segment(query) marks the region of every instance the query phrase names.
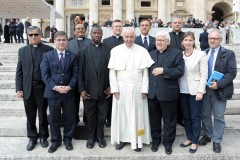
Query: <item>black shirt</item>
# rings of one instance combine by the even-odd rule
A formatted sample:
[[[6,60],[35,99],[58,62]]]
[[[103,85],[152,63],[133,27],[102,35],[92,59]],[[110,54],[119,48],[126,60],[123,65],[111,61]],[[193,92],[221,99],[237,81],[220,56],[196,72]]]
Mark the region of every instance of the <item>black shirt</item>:
[[[40,65],[42,58],[42,54],[38,54],[38,48],[41,44],[42,43],[38,44],[35,48],[32,44],[31,46],[31,50],[33,65],[33,73],[32,71],[33,75],[33,81],[40,81],[42,80],[41,76]]]
[[[93,55],[94,64],[97,72],[99,66],[101,55],[101,49],[100,49],[102,46],[101,42],[99,45],[98,45],[91,43],[90,48],[91,51]]]

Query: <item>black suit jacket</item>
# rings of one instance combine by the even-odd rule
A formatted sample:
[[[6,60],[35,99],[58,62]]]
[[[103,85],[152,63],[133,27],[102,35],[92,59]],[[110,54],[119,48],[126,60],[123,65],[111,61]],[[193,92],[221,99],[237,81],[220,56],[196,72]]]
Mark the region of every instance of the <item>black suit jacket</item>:
[[[73,39],[68,42],[67,50],[68,50],[76,54],[78,54],[78,53],[80,50],[81,49],[85,47],[90,43],[91,43],[91,40],[88,38],[84,38],[83,42],[83,46],[79,46],[78,41],[76,38]]]
[[[156,39],[153,37],[149,35],[149,43],[148,52],[150,52],[156,49],[156,47],[155,42],[156,44]],[[137,36],[134,43],[139,45],[143,47],[144,47],[144,46],[141,35]]]
[[[149,68],[149,87],[148,98],[152,99],[156,96],[159,101],[170,101],[177,100],[179,96],[179,91],[178,78],[182,77],[184,73],[184,63],[183,56],[181,51],[173,48],[168,47],[164,52],[164,54],[161,59],[158,59],[159,63],[157,63],[157,54],[163,54],[158,52],[158,50],[155,50],[149,53],[151,57],[155,63]],[[164,70],[162,75],[154,76],[152,73],[153,69],[159,67],[163,67]]]
[[[210,34],[206,31],[204,31],[204,32],[200,34],[199,38],[200,46],[201,49],[204,50],[208,48],[209,48],[208,39],[208,34]]]
[[[220,82],[217,82],[218,89],[216,90],[215,91],[220,100],[227,100],[232,98],[233,92],[234,90],[233,81],[236,76],[237,72],[237,68],[236,63],[235,53],[233,51],[223,48],[225,47],[220,47],[217,58],[215,63],[214,70],[220,72],[224,74],[224,76]],[[209,49],[207,49],[206,52],[207,54],[209,51]]]
[[[100,57],[100,61],[99,66],[96,70],[96,68],[94,64],[93,54],[94,55],[91,51],[91,47],[92,43],[85,48],[81,49],[79,53],[78,52],[79,66],[79,81],[78,79],[79,92],[85,91],[90,95],[90,99],[98,100],[106,97],[106,94],[103,92],[110,86],[109,83],[109,73],[108,64],[110,56],[110,48],[104,44],[100,44],[98,49],[99,49],[101,55]]]
[[[123,37],[121,35],[118,40],[118,41],[116,40],[118,39],[113,36],[106,38],[103,40],[103,43],[109,47],[111,49],[119,45],[124,43]]]
[[[176,33],[172,31],[173,32],[169,32],[170,38],[171,38],[170,45],[169,46],[173,48],[178,49],[182,51],[183,49],[181,47],[181,40],[184,34],[184,32],[180,31],[179,34],[180,36],[179,41],[176,37]]]
[[[74,92],[73,88],[75,87],[77,82],[78,76],[78,68],[77,55],[74,53],[67,50],[65,50],[64,67],[63,71],[61,68],[59,57],[56,49],[45,54],[44,53],[43,59],[40,66],[41,66],[41,70],[42,78],[44,82],[46,85],[44,95],[44,97],[49,98],[57,98],[61,96],[61,94],[53,90],[54,87],[60,85],[67,86],[69,86],[73,89],[68,92],[63,95],[67,96],[73,96]]]
[[[27,45],[27,46],[20,48],[18,52],[18,60],[16,72],[16,80],[15,78],[16,84],[16,92],[19,91],[23,91],[24,97],[24,99],[28,99],[30,97],[32,86],[32,79],[33,67],[33,63],[31,51],[31,45]],[[36,54],[40,54],[43,56],[44,53],[53,50],[53,47],[40,43],[36,51]],[[40,66],[40,61],[39,64]]]

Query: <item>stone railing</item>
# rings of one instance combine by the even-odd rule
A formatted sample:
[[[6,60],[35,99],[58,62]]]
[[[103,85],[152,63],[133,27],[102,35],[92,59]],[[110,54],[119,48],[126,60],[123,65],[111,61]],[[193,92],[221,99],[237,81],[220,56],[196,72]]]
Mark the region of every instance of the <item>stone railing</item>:
[[[195,33],[195,42],[198,46],[199,42],[199,36],[201,32],[202,34],[203,30],[204,29],[198,28],[184,28],[181,30],[185,32],[187,31],[191,31]],[[152,28],[149,33],[151,36],[155,37],[156,33],[159,31],[164,31],[171,32],[172,30],[172,28]],[[102,27],[103,31],[103,39],[108,37],[112,36],[112,31],[110,27]],[[236,29],[237,35],[239,36],[235,36],[235,45],[237,41],[239,44],[240,42],[240,29]],[[223,40],[222,44],[226,44],[226,32],[224,31],[222,31]],[[135,31],[136,35],[140,35],[140,30],[139,28],[135,28]],[[212,30],[210,29],[209,29],[208,32]],[[123,30],[125,29],[124,27]]]

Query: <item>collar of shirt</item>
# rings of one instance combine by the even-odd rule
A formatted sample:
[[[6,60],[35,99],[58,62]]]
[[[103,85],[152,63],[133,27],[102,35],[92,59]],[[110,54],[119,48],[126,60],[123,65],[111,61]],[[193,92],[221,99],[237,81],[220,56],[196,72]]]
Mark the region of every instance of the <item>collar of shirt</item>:
[[[113,37],[118,39],[119,38],[122,36],[113,35]]]
[[[220,46],[214,49],[214,56],[215,58],[218,53],[220,48]],[[212,49],[213,48],[210,48],[208,54],[210,56]]]
[[[63,53],[63,57],[65,58],[65,51],[67,50],[65,50],[62,52],[56,49],[58,54],[59,60],[61,57],[60,53]]]
[[[141,33],[142,43],[143,41],[143,44],[145,39],[143,38],[147,37],[147,41],[149,44],[149,35],[145,36],[142,34]]]
[[[80,37],[82,38],[77,38],[77,40],[84,40],[84,37]]]
[[[102,43],[96,44],[92,42],[91,44],[93,45],[91,46],[98,47],[102,45]]]

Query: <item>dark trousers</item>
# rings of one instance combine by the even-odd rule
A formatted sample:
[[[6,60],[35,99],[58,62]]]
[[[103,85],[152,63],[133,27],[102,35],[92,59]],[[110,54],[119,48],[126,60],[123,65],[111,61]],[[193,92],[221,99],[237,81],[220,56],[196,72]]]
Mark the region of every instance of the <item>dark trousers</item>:
[[[201,115],[200,117],[202,105],[202,101],[196,101],[195,98],[197,96],[193,95],[195,96],[188,94],[180,94],[181,105],[183,113],[183,116],[187,138],[190,142],[191,140],[193,144],[198,144],[201,128]]]
[[[151,131],[152,138],[160,138],[161,136],[161,119],[163,118],[164,131],[163,140],[163,145],[166,147],[172,147],[172,145],[175,139],[176,135],[176,131],[177,113],[177,101],[159,101],[156,97],[153,99],[148,99],[149,103],[149,115],[150,119]]]
[[[23,32],[19,31],[17,31],[18,42],[19,44],[22,40],[22,43],[24,43]]]
[[[106,104],[106,99],[97,100],[89,99],[87,100],[83,100],[84,105],[87,118],[87,122],[89,131],[89,139],[104,138],[104,125],[105,125],[108,108],[108,107]]]
[[[24,99],[24,105],[27,118],[27,135],[30,140],[35,141],[39,138],[47,139],[49,136],[48,128],[47,111],[47,105],[48,107],[47,100],[43,97],[44,93],[44,88],[43,84],[39,84],[32,86],[32,90],[29,99]],[[38,112],[39,124],[39,133],[37,132],[36,121],[37,112]]]
[[[69,141],[71,142],[73,137],[75,126],[75,104],[75,100],[74,96],[66,96],[63,94],[58,98],[49,98],[48,101],[50,114],[49,119],[50,117],[50,122],[51,140],[52,144],[61,144],[62,140],[61,131],[60,129],[61,125],[61,112],[63,112],[62,115],[64,119],[64,136],[63,141],[65,142]]]
[[[12,31],[14,32],[10,32],[10,42],[13,43],[13,36],[16,44],[17,43],[16,32],[17,31]]]
[[[106,120],[111,123],[111,119],[112,109],[112,97],[113,99],[112,95],[108,98],[107,99],[108,111]]]
[[[29,44],[28,34],[26,33],[27,40],[27,44]]]

